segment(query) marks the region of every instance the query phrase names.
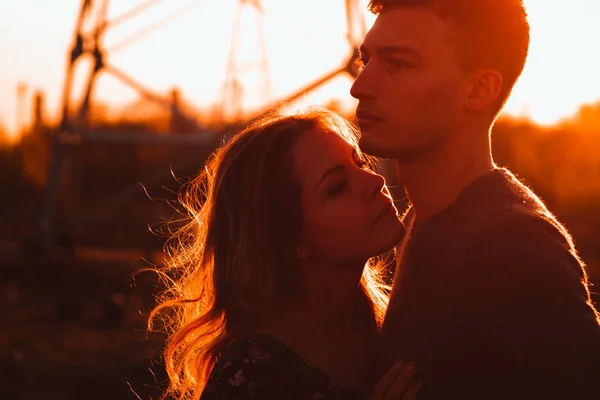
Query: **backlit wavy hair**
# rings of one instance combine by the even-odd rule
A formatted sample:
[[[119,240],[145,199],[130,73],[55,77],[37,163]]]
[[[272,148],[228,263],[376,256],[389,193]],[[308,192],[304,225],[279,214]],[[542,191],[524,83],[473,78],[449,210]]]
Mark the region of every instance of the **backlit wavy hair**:
[[[158,271],[166,288],[158,297],[158,306],[150,313],[149,330],[159,323],[169,335],[164,356],[170,384],[164,395],[179,399],[199,399],[212,367],[220,353],[231,341],[255,329],[263,320],[283,306],[295,292],[295,276],[297,260],[294,252],[302,221],[299,185],[292,172],[289,152],[297,138],[304,133],[319,128],[339,134],[355,147],[359,155],[364,158],[357,144],[358,132],[352,124],[337,114],[318,107],[312,107],[289,114],[275,112],[252,124],[213,154],[200,175],[188,184],[179,199],[187,211],[186,224],[171,236],[166,247],[167,262]],[[366,264],[360,283],[368,308],[380,327],[388,303],[389,287],[384,279],[389,263],[382,257],[375,257]]]

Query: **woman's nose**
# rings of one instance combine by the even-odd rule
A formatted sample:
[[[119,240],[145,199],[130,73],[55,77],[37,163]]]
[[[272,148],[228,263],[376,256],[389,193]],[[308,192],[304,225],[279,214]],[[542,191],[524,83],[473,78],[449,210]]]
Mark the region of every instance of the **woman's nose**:
[[[381,175],[371,171],[367,171],[366,180],[365,194],[367,198],[371,198],[381,193],[385,185],[385,178]]]

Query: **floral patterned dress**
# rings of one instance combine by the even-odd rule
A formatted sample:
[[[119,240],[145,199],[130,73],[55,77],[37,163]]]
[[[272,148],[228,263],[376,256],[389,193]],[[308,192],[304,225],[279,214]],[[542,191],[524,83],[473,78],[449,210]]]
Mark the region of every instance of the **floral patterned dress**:
[[[362,391],[335,382],[323,372],[307,363],[297,354],[275,338],[262,334],[256,334],[237,340],[228,347],[216,362],[201,396],[201,400],[217,400],[270,399],[293,400],[366,399]]]

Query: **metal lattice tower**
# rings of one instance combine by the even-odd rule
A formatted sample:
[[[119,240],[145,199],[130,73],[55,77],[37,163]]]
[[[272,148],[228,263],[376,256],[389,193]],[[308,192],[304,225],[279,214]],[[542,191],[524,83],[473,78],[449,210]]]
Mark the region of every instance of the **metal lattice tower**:
[[[107,61],[107,52],[103,44],[103,37],[107,30],[123,23],[164,0],[148,0],[111,20],[108,19],[109,0],[81,0],[78,16],[74,27],[73,40],[66,68],[61,103],[61,117],[57,133],[52,137],[52,146],[51,163],[42,206],[33,243],[43,249],[53,242],[54,222],[61,188],[68,179],[72,168],[69,164],[74,145],[83,140],[92,141],[96,140],[117,142],[152,139],[148,134],[146,138],[130,135],[95,135],[91,132],[87,132],[89,127],[89,112],[95,86],[98,76],[101,72],[108,73],[146,98],[162,105],[178,117],[197,127],[198,132],[208,131],[196,121],[194,117],[187,115],[177,107],[177,98],[156,93]],[[81,100],[77,102],[73,97],[73,84],[75,71],[84,57],[92,57],[93,63],[86,82]],[[195,0],[189,2],[187,6],[176,13],[167,16],[153,25],[139,31],[112,48],[115,51],[131,44],[153,31],[199,2]],[[160,138],[166,142],[172,138]]]
[[[246,94],[242,76],[247,72],[258,72],[260,82],[258,90],[261,96],[258,102],[264,105],[269,103],[271,99],[271,88],[268,59],[263,23],[264,17],[263,9],[260,0],[238,0],[229,54],[227,64],[227,68],[220,109],[221,115],[221,120],[234,123],[242,121],[244,116],[244,98]],[[247,13],[254,13],[257,19],[255,37],[259,50],[256,59],[249,63],[244,63],[239,59],[240,47],[240,42],[244,37],[243,27]]]
[[[47,185],[33,243],[44,248],[53,242],[55,216],[62,185],[69,180],[69,172],[74,167],[68,163],[75,144],[84,141],[154,143],[161,142],[206,144],[206,136],[196,135],[180,136],[132,135],[119,135],[94,132],[89,129],[89,112],[97,79],[100,73],[107,73],[136,91],[143,97],[162,105],[171,111],[172,115],[203,132],[216,135],[179,108],[178,96],[163,95],[155,92],[107,61],[109,53],[121,50],[183,14],[203,0],[190,0],[186,6],[128,37],[107,49],[102,42],[107,30],[124,23],[164,0],[146,0],[115,18],[108,19],[109,0],[81,0],[79,13],[74,27],[73,40],[67,64],[61,102],[61,115],[58,131],[52,138],[52,153]],[[264,11],[260,0],[239,0],[230,50],[222,100],[223,116],[243,124],[243,87],[239,78],[248,68],[258,70],[262,75],[260,92],[264,95],[265,104],[252,115],[245,115],[244,120],[248,121],[262,114],[274,105],[291,102],[324,84],[340,74],[349,74],[355,78],[358,70],[355,61],[358,54],[358,46],[365,33],[365,23],[359,0],[345,0],[347,23],[347,38],[350,49],[348,59],[342,67],[330,72],[283,98],[274,100],[270,98],[270,77],[262,21]],[[244,12],[254,12],[258,18],[256,29],[259,52],[258,62],[248,65],[241,65],[238,58],[240,30]],[[73,82],[76,69],[84,57],[92,58],[93,62],[80,102],[73,98]]]
[[[332,80],[338,76],[344,74],[349,75],[355,79],[359,71],[359,66],[356,61],[359,55],[359,47],[366,33],[366,26],[365,17],[359,0],[345,0],[346,22],[346,37],[349,47],[348,57],[342,66],[327,73],[304,86],[298,90],[284,97],[273,102],[274,105],[292,102]],[[263,110],[248,118],[253,119],[261,115],[266,110]]]

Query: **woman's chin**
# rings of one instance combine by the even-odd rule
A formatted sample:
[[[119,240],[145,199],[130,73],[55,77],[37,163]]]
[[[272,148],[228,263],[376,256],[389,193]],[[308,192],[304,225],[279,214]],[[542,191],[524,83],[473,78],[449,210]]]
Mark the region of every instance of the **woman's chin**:
[[[387,244],[389,245],[385,251],[391,250],[393,249],[402,241],[406,234],[406,230],[405,227],[402,222],[398,221],[396,225],[394,234],[390,236],[393,236]]]

